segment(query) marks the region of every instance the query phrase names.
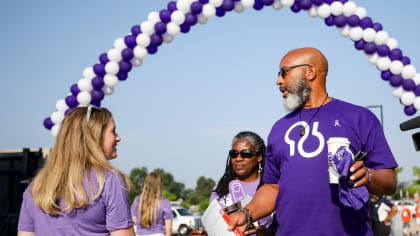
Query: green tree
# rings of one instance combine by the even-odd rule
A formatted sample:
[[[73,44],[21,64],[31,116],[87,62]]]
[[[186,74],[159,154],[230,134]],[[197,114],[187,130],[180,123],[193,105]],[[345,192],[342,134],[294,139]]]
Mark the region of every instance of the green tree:
[[[141,167],[143,168],[135,168],[131,170],[130,174],[130,178],[133,184],[133,188],[131,189],[129,193],[129,197],[130,203],[134,200],[135,196],[139,195],[141,193],[145,179],[148,173],[148,171],[146,167]]]

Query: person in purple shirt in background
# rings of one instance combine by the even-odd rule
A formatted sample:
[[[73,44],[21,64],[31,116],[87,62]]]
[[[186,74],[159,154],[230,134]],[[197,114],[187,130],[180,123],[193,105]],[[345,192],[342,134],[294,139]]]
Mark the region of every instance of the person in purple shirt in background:
[[[314,48],[300,48],[289,51],[280,62],[280,71],[276,82],[282,92],[286,109],[291,112],[274,124],[268,137],[265,172],[263,178],[265,184],[258,189],[251,202],[241,211],[230,215],[230,229],[236,226],[243,230],[248,223],[265,216],[276,210],[278,225],[276,236],[297,235],[317,235],[334,236],[338,235],[367,236],[373,235],[370,223],[369,208],[367,192],[379,195],[392,195],[396,189],[396,177],[395,168],[398,166],[385,138],[381,124],[374,114],[366,108],[354,105],[329,96],[326,89],[326,81],[328,70],[328,62],[322,52]],[[348,175],[336,182],[331,182],[329,167],[332,159],[336,161],[347,155],[363,158],[350,163],[345,171]],[[348,140],[348,148],[343,150],[346,155],[336,157],[339,152],[333,153],[331,160],[327,148],[327,140],[332,137],[344,138]],[[359,151],[366,155],[358,155]]]
[[[105,108],[97,108],[90,106],[74,108],[64,118],[53,148],[44,166],[24,192],[19,218],[18,229],[18,236],[27,236],[60,235],[69,236],[78,235],[101,236],[109,235],[114,236],[134,236],[133,223],[131,215],[127,191],[130,184],[129,178],[110,164],[109,160],[117,157],[117,143],[122,140],[116,132],[115,123],[110,111]]]
[[[210,197],[210,201],[217,200],[220,205],[229,213],[235,210],[233,206],[240,201],[249,197],[253,197],[257,189],[263,185],[262,177],[264,170],[264,163],[266,148],[264,141],[258,134],[250,131],[241,131],[233,137],[231,149],[228,153],[225,172],[218,182]],[[265,235],[269,235],[268,228],[271,226],[272,220],[271,214],[255,222],[255,230],[258,226],[258,231],[264,231]],[[194,235],[205,235],[205,232],[200,232],[195,230],[191,233]]]
[[[142,193],[134,199],[131,207],[131,211],[136,229],[136,235],[163,236],[172,236],[172,227],[173,215],[170,201],[162,196],[162,180],[161,175],[155,172],[151,172],[146,177]]]

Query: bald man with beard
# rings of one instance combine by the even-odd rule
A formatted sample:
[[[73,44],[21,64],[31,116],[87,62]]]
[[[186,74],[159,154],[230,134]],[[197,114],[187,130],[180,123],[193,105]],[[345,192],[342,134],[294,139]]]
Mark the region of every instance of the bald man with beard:
[[[275,211],[278,223],[277,236],[296,236],[319,235],[334,236],[341,235],[368,236],[373,235],[370,222],[368,201],[360,203],[360,208],[345,205],[339,194],[341,192],[342,180],[332,180],[328,173],[329,164],[327,140],[332,137],[346,138],[349,142],[348,152],[355,156],[358,150],[366,154],[362,160],[352,162],[349,166],[346,187],[348,191],[364,191],[380,195],[390,195],[396,191],[396,176],[395,169],[398,165],[385,138],[381,124],[375,115],[367,109],[335,98],[328,94],[326,86],[328,71],[328,61],[320,50],[308,47],[295,49],[286,53],[280,62],[277,83],[283,96],[284,107],[290,112],[274,123],[268,137],[265,170],[263,178],[265,184],[259,188],[252,201],[239,212],[230,215],[231,222],[229,228],[238,227],[245,232],[248,224]]]

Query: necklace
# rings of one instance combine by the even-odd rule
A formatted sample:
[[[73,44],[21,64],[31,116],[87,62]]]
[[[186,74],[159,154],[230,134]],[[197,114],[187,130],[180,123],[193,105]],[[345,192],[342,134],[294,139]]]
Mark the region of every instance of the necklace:
[[[301,127],[299,131],[299,134],[301,137],[305,135],[305,130],[307,126],[309,126],[312,121],[318,113],[328,98],[328,93],[325,99],[324,99],[322,103],[317,109],[310,119],[306,125]],[[302,123],[301,115],[302,111],[305,108],[301,108],[303,109],[299,112],[299,118]]]

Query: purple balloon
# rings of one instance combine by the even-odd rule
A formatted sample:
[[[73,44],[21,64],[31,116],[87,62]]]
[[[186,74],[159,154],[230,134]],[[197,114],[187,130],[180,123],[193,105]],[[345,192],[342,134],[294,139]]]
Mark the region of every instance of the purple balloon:
[[[388,81],[392,76],[393,74],[389,71],[391,70],[384,70],[386,71],[382,71],[381,74],[381,78],[386,81]]]
[[[104,81],[102,77],[97,77],[93,78],[91,82],[93,87],[95,88],[93,89],[102,89],[104,85]]]
[[[72,94],[72,95],[77,96],[80,91],[80,90],[77,85],[78,84],[73,84],[70,89],[70,90]]]
[[[310,9],[312,5],[312,1],[310,0],[301,0],[299,4],[301,9],[306,10]]]
[[[414,115],[416,112],[416,110],[414,106],[412,105],[408,106],[405,106],[404,109],[405,114],[409,116]]]
[[[320,6],[325,2],[322,0],[312,0],[312,3],[316,6]]]
[[[362,38],[361,40],[356,41],[355,40],[354,45],[357,50],[364,50],[364,47],[366,43],[365,42]]]
[[[203,5],[208,3],[210,1],[208,0],[199,0],[200,3],[203,4]]]
[[[128,35],[124,37],[124,41],[128,48],[129,48],[133,49],[137,44],[136,40],[136,36],[132,35]]]
[[[119,71],[125,73],[129,72],[132,68],[132,67],[131,63],[126,62],[126,61],[123,60],[119,62]]]
[[[216,16],[221,17],[223,17],[224,16],[226,12],[223,7],[217,7],[216,10]]]
[[[401,63],[402,61],[403,65],[407,65],[411,64],[411,61],[409,57],[405,56],[404,55],[401,59]]]
[[[100,53],[99,59],[100,63],[104,65],[109,62],[109,60],[106,53],[102,53],[101,55]]]
[[[157,53],[157,46],[155,45],[149,45],[147,48],[147,50],[149,54],[153,54]]]
[[[379,23],[373,23],[373,29],[377,32],[381,31],[383,28],[381,24]]]
[[[163,41],[162,37],[158,34],[155,33],[151,35],[150,38],[151,39],[150,44],[152,45],[159,46],[161,45]]]
[[[90,104],[94,106],[99,107],[101,106],[101,102],[100,101],[92,100]]]
[[[93,69],[96,75],[100,76],[98,77],[102,77],[106,74],[105,67],[105,66],[101,64],[95,64],[93,67]]]
[[[334,21],[335,17],[331,15],[325,19],[324,20],[325,24],[328,26],[332,26],[334,25]]]
[[[69,108],[73,108],[77,106],[79,104],[77,100],[77,97],[75,96],[67,96],[65,99],[65,101],[67,105]]]
[[[49,116],[48,118],[44,119],[43,124],[45,128],[50,130],[54,125],[54,124]]]
[[[141,29],[139,25],[134,25],[133,27],[132,25],[131,32],[134,36],[140,35],[139,34],[141,33]]]
[[[290,7],[292,12],[296,13],[300,12],[301,8],[298,1],[295,1],[291,7]]]
[[[402,51],[398,48],[394,48],[396,49],[392,49],[389,53],[389,56],[392,61],[395,60],[400,60],[402,57]]]
[[[199,2],[193,2],[191,5],[190,9],[192,14],[197,15],[201,13],[202,11],[202,7],[203,7],[201,3]]]
[[[164,9],[160,11],[159,13],[160,19],[163,21],[161,22],[167,23],[171,21],[171,12],[168,10]]]
[[[95,89],[90,92],[92,100],[97,101],[99,101],[103,99],[105,95],[103,91],[100,88],[99,90]]]
[[[128,61],[130,61],[134,56],[133,50],[130,48],[127,48],[123,49],[123,50],[121,54],[123,59],[123,60]]]
[[[224,0],[222,5],[221,7],[227,12],[232,11],[234,9],[235,5],[233,1],[231,0]]]
[[[190,25],[187,23],[185,22],[181,24],[180,27],[180,31],[183,33],[188,33],[190,30]]]
[[[171,1],[167,4],[167,8],[171,13],[177,10],[176,1]]]
[[[378,55],[384,57],[388,55],[390,50],[388,45],[384,44],[381,45],[380,44],[377,48],[377,51]]]
[[[345,26],[347,22],[347,18],[343,15],[338,15],[340,16],[336,16],[334,19],[334,23],[336,26],[341,28],[341,27]]]
[[[343,3],[343,4],[347,2],[349,0],[339,0],[339,2]]]
[[[395,75],[391,76],[391,77],[389,81],[391,85],[391,86],[395,87],[399,87],[402,83],[403,82],[403,78],[399,75]]]
[[[255,0],[253,7],[253,9],[257,10],[257,11],[261,10],[264,6],[264,4],[260,1],[262,0]]]
[[[416,85],[415,89],[412,91],[414,92],[416,96],[420,96],[420,85]]]
[[[375,43],[371,42],[369,42],[365,44],[364,47],[364,52],[369,55],[370,55],[376,52],[377,51],[377,47]]]
[[[325,3],[330,5],[337,0],[325,0]]]
[[[165,33],[167,29],[166,28],[166,24],[162,22],[157,22],[154,27],[156,33],[162,35],[160,34],[164,34]]]
[[[272,5],[274,2],[274,0],[262,0],[260,1],[264,4],[262,5],[268,6]]]
[[[347,23],[350,24],[348,25],[352,27],[359,26],[361,21],[359,17],[359,16],[356,15],[352,15],[347,18]]]
[[[123,72],[122,71],[118,72],[116,76],[117,76],[120,81],[125,81],[128,77],[128,76],[127,72]]]
[[[360,24],[363,29],[370,28],[373,26],[373,23],[371,18],[369,17],[363,17],[365,18],[361,19],[361,23]]]
[[[416,84],[415,83],[412,79],[403,79],[402,85],[404,90],[409,91],[411,91],[415,89],[416,88]]]
[[[183,23],[186,23],[191,26],[196,24],[197,22],[197,18],[194,14],[190,13],[187,13],[185,17],[185,22]]]

